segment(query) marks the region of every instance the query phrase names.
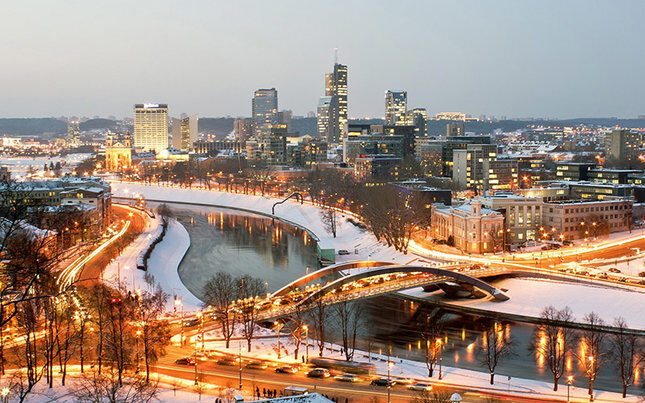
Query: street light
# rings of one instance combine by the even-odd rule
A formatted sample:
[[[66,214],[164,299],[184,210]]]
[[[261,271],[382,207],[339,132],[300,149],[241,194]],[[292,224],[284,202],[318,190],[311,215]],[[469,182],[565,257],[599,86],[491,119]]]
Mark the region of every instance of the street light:
[[[436,341],[436,343],[439,347],[439,375],[438,379],[441,380],[442,378],[442,340],[441,338],[437,338]]]
[[[180,307],[180,346],[183,346],[184,334],[184,319],[183,300],[183,296],[179,299],[175,300],[175,305],[179,305]]]
[[[139,363],[140,359],[139,352],[140,351],[139,344],[139,339],[141,335],[141,330],[137,330],[136,333],[136,373],[140,372],[139,371]]]
[[[0,393],[2,397],[3,403],[8,403],[8,397],[10,390],[8,387],[3,387]]]
[[[278,347],[277,358],[280,359],[281,357],[281,352],[280,335],[280,331],[279,322],[277,321],[275,321],[273,325],[277,327],[277,333]]]
[[[239,373],[239,388],[241,391],[242,387],[242,362],[241,353],[243,349],[241,346],[241,341],[238,341],[238,353]]]
[[[308,327],[307,325],[303,325],[303,330],[305,331],[305,335],[306,355],[306,362],[308,362]]]
[[[573,377],[572,376],[568,376],[567,379],[567,402],[570,402],[570,388],[572,384]]]
[[[387,403],[391,403],[391,395],[390,397],[391,389],[391,383],[390,376],[391,368],[395,365],[393,364],[395,363],[390,360],[391,351],[391,347],[389,345],[388,350],[387,371]]]

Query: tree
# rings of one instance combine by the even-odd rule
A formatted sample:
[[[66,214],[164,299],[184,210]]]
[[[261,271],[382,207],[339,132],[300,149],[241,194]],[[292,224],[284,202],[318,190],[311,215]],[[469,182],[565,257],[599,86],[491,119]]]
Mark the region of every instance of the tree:
[[[439,358],[441,346],[441,340],[444,330],[443,323],[439,320],[438,316],[431,313],[425,316],[423,323],[419,325],[421,338],[424,342],[424,349],[426,366],[428,370],[428,376],[432,377]]]
[[[490,384],[493,385],[494,383],[495,370],[499,363],[501,361],[513,354],[512,348],[512,342],[509,335],[508,339],[505,335],[502,324],[496,321],[493,321],[486,325],[483,332],[481,346],[478,351],[479,355],[480,364],[488,369],[490,374]]]
[[[165,347],[169,344],[171,336],[170,328],[167,320],[161,319],[164,313],[164,309],[167,299],[167,295],[159,288],[153,293],[146,291],[142,292],[139,299],[140,338],[143,349],[143,356],[145,364],[146,373],[145,380],[147,384],[150,380],[150,365],[155,363],[158,359],[166,353]]]
[[[620,377],[622,388],[622,397],[626,397],[628,387],[634,381],[635,370],[645,358],[637,335],[630,333],[625,320],[621,317],[615,319],[614,326],[617,330],[609,335],[609,339],[613,355],[614,363]]]
[[[114,289],[110,291],[112,295],[106,310],[106,317],[107,321],[106,334],[104,340],[106,357],[110,360],[112,367],[116,369],[118,377],[119,384],[122,385],[123,375],[127,367],[131,362],[134,349],[136,344],[134,324],[132,320],[135,316],[136,312],[136,308],[135,299],[123,289]]]
[[[583,321],[586,326],[581,330],[582,353],[578,355],[578,359],[585,369],[585,375],[588,379],[588,394],[593,397],[593,385],[601,368],[604,364],[608,354],[605,343],[605,338],[606,332],[602,329],[605,325],[603,321],[596,313],[592,312],[584,316]]]
[[[552,306],[548,306],[543,310],[537,326],[534,331],[532,340],[529,349],[533,351],[540,357],[542,357],[553,376],[554,383],[553,390],[558,391],[558,382],[563,375],[566,368],[566,357],[574,350],[576,339],[576,334],[572,327],[573,323],[573,317],[570,309],[566,306],[563,310],[558,310]]]
[[[332,310],[335,314],[338,327],[340,331],[345,358],[348,362],[352,360],[354,354],[357,334],[360,327],[363,314],[363,306],[358,302],[342,301],[332,306]]]
[[[106,373],[101,374],[96,371],[83,375],[72,392],[75,399],[80,402],[95,403],[103,402],[116,403],[144,403],[155,401],[158,393],[158,388],[157,383],[151,383],[137,375],[121,379],[117,372],[113,369]]]
[[[264,296],[266,293],[266,287],[264,282],[259,279],[246,275],[245,275],[238,278],[236,282],[240,301],[239,306],[241,313],[241,318],[243,326],[243,334],[247,341],[248,352],[251,352],[252,340],[257,322],[258,317],[258,309],[256,305],[260,296]]]
[[[304,312],[301,305],[297,304],[294,308],[294,310],[290,317],[290,320],[288,324],[288,328],[295,342],[294,355],[294,359],[298,361],[298,355],[300,346],[302,342],[304,330],[304,326],[306,326],[304,322]]]
[[[328,233],[332,234],[334,238],[336,237],[338,221],[336,211],[332,208],[325,208],[320,212],[322,225]]]
[[[233,309],[235,301],[239,298],[240,286],[232,276],[228,273],[219,271],[205,284],[203,292],[204,306],[212,308],[215,317],[220,325],[222,334],[226,343],[226,348],[229,348],[230,340],[233,334],[236,321],[237,312]]]
[[[425,391],[421,392],[417,395],[416,395],[412,401],[414,403],[447,403],[451,402],[450,398],[451,396],[450,392],[443,390],[437,391]]]
[[[97,359],[98,369],[98,374],[101,374],[106,343],[106,338],[108,326],[108,312],[111,308],[112,291],[109,287],[101,283],[97,283],[90,288],[86,299],[89,309],[91,322],[95,325],[96,344],[95,349],[95,355]]]
[[[324,350],[325,336],[326,326],[326,322],[328,315],[327,307],[320,298],[315,301],[308,307],[311,320],[313,324],[314,336],[319,349],[319,356],[323,357]]]

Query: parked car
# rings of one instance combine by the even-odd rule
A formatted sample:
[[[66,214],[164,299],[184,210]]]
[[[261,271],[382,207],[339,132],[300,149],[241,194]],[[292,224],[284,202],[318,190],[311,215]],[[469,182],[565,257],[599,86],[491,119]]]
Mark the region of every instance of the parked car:
[[[183,321],[183,326],[185,327],[189,327],[196,326],[200,323],[200,319],[196,318],[192,319]]]
[[[344,373],[344,374],[336,376],[335,377],[336,380],[343,382],[348,382],[352,383],[360,381],[359,377],[353,374],[348,373]]]
[[[324,368],[315,368],[307,373],[308,378],[309,377],[318,378],[327,378],[331,376],[331,374],[329,370]]]
[[[297,368],[292,366],[285,365],[277,368],[275,370],[276,373],[293,374],[294,374],[297,372]]]
[[[175,360],[175,364],[180,365],[185,365],[194,366],[195,364],[195,360],[191,357],[184,357],[186,358],[182,358]]]
[[[414,383],[414,382],[412,379],[400,377],[397,377],[393,380],[397,383],[395,384],[406,385],[410,385]]]
[[[236,364],[235,360],[228,358],[223,358],[217,361],[218,366],[219,365],[226,366],[233,366]]]
[[[414,383],[412,384],[407,386],[408,389],[414,391],[422,391],[420,392],[427,391],[431,391],[432,389],[432,385],[424,383]]]
[[[620,270],[616,268],[609,268],[608,271],[612,273],[621,273],[621,270]]]
[[[248,369],[259,370],[263,370],[267,368],[267,364],[262,362],[251,362],[244,367]]]
[[[384,378],[380,378],[372,380],[371,385],[378,386],[382,386],[391,387],[395,385],[396,381],[390,379]]]
[[[348,255],[351,253],[347,250],[340,249],[342,250],[338,250],[338,255]]]

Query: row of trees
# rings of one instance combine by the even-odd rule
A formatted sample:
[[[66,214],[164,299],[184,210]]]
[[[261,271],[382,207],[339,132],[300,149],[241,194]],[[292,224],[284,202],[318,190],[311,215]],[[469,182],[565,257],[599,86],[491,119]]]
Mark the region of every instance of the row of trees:
[[[585,315],[581,324],[576,324],[569,308],[559,310],[550,306],[543,310],[539,322],[535,328],[529,348],[530,352],[543,361],[553,376],[553,390],[557,391],[560,380],[571,371],[567,363],[576,359],[588,380],[588,393],[593,396],[594,384],[601,369],[612,364],[621,383],[623,397],[626,397],[628,387],[633,383],[636,372],[645,358],[642,338],[628,329],[625,319],[618,317],[610,327],[594,312]],[[509,357],[517,354],[510,332],[506,332],[500,321],[493,319],[481,321],[481,336],[476,345],[476,352],[480,365],[490,372],[490,383],[493,384],[496,369],[500,363]],[[419,325],[419,334],[425,345],[425,359],[428,370],[428,375],[432,377],[440,357],[446,330],[440,316],[435,312],[425,316],[424,322]]]

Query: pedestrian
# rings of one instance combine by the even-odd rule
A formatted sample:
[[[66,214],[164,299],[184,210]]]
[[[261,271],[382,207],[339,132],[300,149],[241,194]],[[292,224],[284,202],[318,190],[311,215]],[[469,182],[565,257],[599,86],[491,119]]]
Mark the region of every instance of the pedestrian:
[[[266,396],[266,388],[263,388],[263,395],[261,396]]]
[[[259,387],[256,386],[256,394],[259,399],[260,395]]]
[[[275,388],[273,391],[273,397],[276,397],[277,396],[277,392]]]
[[[348,403],[348,399],[346,396],[345,401],[345,403]]]

